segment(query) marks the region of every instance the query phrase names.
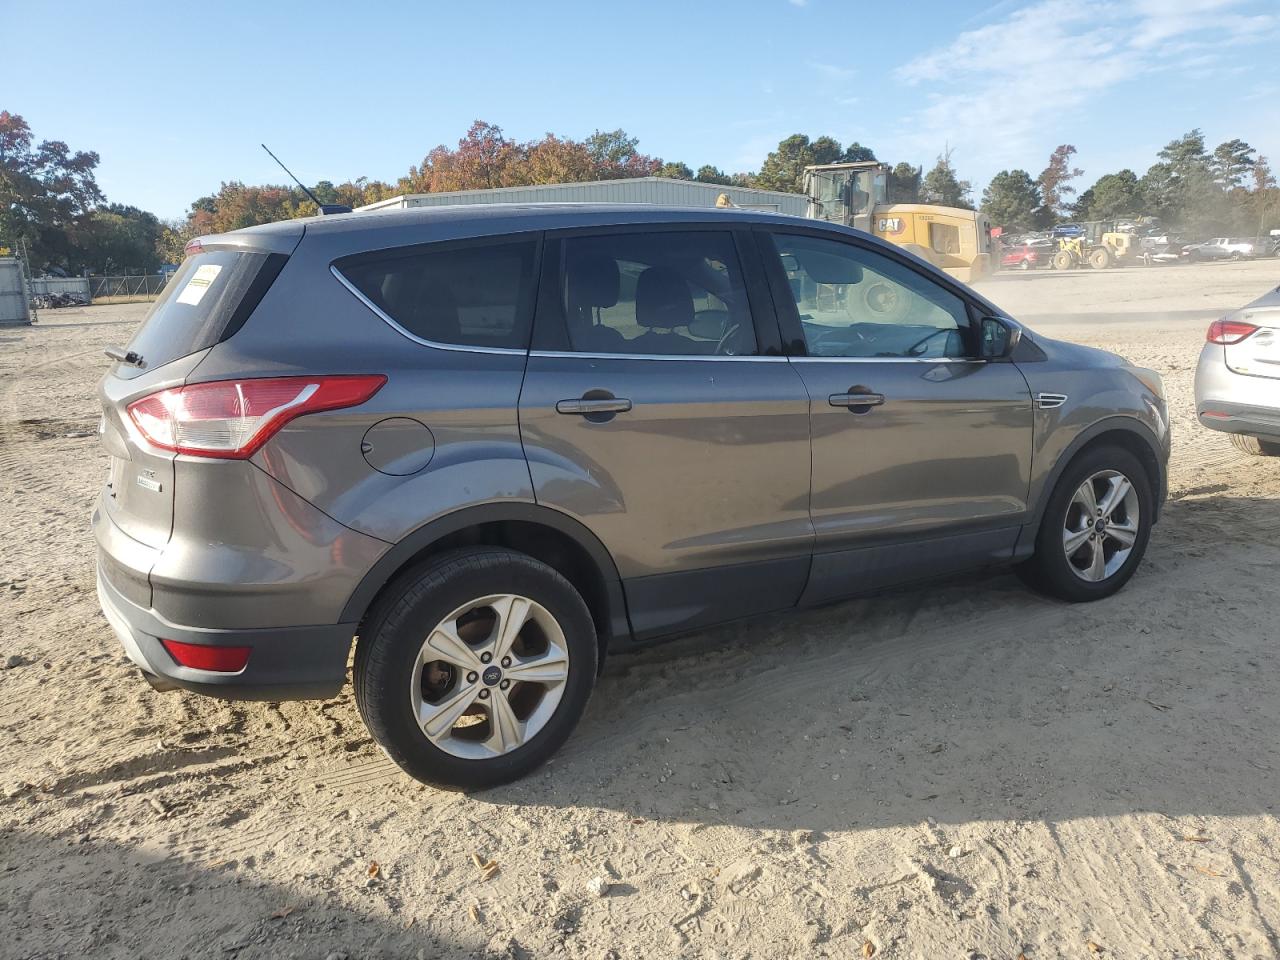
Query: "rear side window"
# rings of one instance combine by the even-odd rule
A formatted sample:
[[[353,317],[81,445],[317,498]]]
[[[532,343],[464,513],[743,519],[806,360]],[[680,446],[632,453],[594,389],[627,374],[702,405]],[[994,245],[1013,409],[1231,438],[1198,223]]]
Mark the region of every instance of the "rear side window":
[[[516,349],[526,349],[534,302],[537,241],[533,239],[477,245],[419,247],[401,251],[385,251],[342,260],[334,266],[357,290],[405,332],[418,339],[446,345]]]
[[[141,355],[148,370],[212,346],[236,332],[261,299],[287,260],[284,255],[248,252],[237,250],[209,250],[186,259],[168,283],[128,345],[128,349]],[[127,378],[143,373],[143,369],[121,365],[116,375]]]

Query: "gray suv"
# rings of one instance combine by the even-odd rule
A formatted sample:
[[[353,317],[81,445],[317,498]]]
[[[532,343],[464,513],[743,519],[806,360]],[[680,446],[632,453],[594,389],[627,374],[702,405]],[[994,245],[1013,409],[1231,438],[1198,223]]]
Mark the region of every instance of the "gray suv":
[[[353,684],[358,708],[376,741],[413,777],[472,788],[514,779],[543,762],[567,737],[583,711],[607,652],[734,619],[819,604],[940,575],[1008,564],[1043,592],[1071,602],[1109,597],[1134,574],[1164,500],[1170,429],[1160,377],[1109,354],[1032,335],[982,297],[917,258],[853,229],[763,213],[621,205],[485,205],[340,215],[261,226],[200,240],[100,386],[111,471],[94,515],[100,600],[107,619],[152,684],[231,698],[331,698],[344,686],[354,640]]]

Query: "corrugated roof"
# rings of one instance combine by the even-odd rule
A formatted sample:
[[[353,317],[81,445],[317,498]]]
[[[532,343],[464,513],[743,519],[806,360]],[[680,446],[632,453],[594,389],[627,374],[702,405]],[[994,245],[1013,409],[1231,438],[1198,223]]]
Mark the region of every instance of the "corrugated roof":
[[[492,202],[491,198],[533,191],[540,193],[576,192],[580,193],[614,189],[632,191],[647,186],[692,193],[696,192],[713,199],[721,193],[748,197],[761,204],[792,205],[806,203],[806,198],[799,194],[738,186],[713,184],[687,180],[651,176],[644,177],[548,184],[534,184],[460,191],[400,195],[360,207],[360,211],[414,205],[414,201],[442,204],[452,202]]]

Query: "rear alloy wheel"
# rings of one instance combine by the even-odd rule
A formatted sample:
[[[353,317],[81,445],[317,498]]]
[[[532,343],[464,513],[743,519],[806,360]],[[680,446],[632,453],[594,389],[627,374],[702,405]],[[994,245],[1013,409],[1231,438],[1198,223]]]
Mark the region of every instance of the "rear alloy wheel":
[[[1154,515],[1154,502],[1150,478],[1135,456],[1122,448],[1104,447],[1086,453],[1069,466],[1057,483],[1041,520],[1034,556],[1018,568],[1020,575],[1034,587],[1048,594],[1074,603],[1105,598],[1119,590],[1133,574],[1145,552]]]
[[[1263,440],[1252,436],[1231,433],[1230,438],[1232,444],[1238,449],[1248,454],[1256,456],[1280,456],[1280,442]]]
[[[369,730],[394,761],[419,781],[464,788],[492,786],[520,777],[544,762],[566,739],[583,711],[594,681],[598,653],[593,622],[582,598],[558,572],[526,555],[499,548],[477,548],[447,553],[395,582],[360,635],[354,679],[357,704]]]
[[[1032,266],[1032,262],[1028,259],[1024,259],[1020,261],[1019,268],[1024,271],[1030,270]]]

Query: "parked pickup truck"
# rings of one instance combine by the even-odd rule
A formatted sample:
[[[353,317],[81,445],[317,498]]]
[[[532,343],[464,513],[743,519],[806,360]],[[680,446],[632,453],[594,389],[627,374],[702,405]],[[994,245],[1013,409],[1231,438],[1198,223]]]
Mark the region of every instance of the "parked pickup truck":
[[[1257,255],[1254,242],[1249,240],[1226,238],[1214,238],[1201,243],[1188,246],[1184,251],[1193,259],[1228,259],[1237,260],[1245,258],[1252,258]]]

